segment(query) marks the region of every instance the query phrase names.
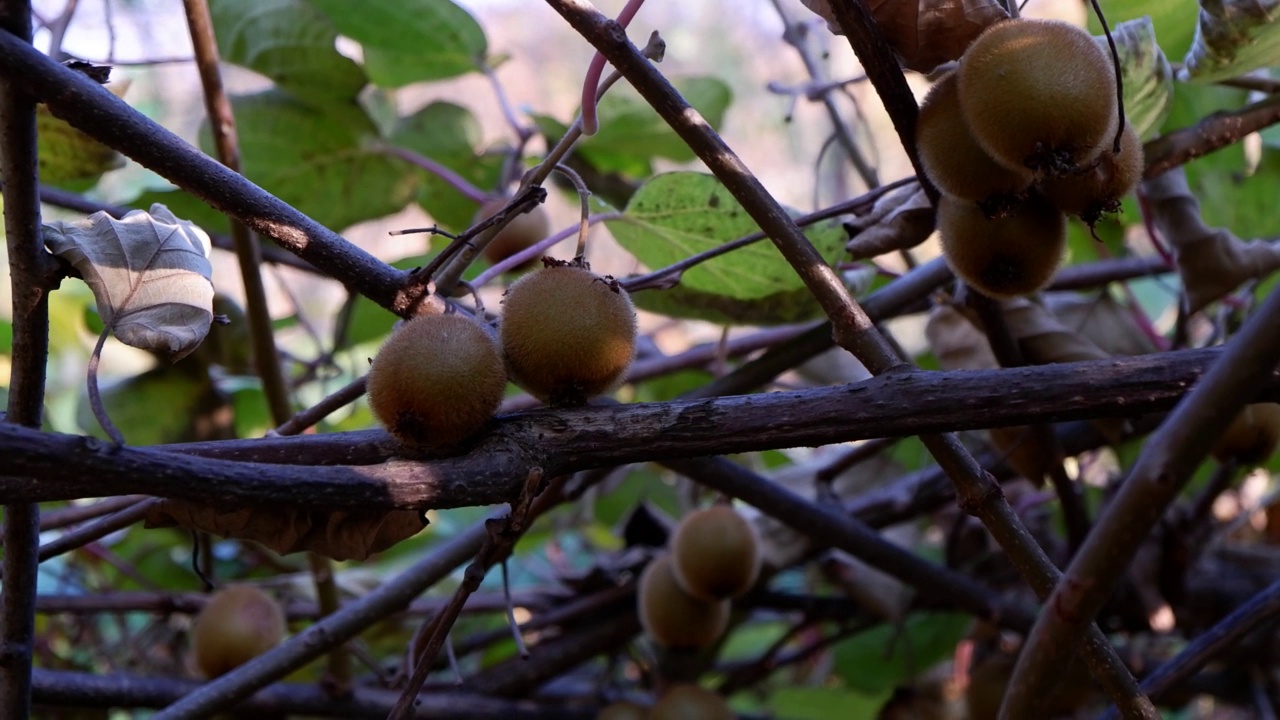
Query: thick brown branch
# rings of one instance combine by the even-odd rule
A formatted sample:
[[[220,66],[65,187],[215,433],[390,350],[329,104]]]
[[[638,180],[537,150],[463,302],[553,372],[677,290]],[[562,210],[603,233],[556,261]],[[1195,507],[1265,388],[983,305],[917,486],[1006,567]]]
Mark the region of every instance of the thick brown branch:
[[[7,472],[47,477],[40,484],[20,477],[0,477],[0,493],[17,500],[34,501],[139,493],[211,503],[283,504],[318,508],[444,508],[510,501],[528,470],[537,465],[552,474],[638,462],[827,444],[852,440],[1101,417],[1127,417],[1170,409],[1221,353],[1209,348],[1119,359],[1000,370],[917,373],[874,378],[855,385],[771,394],[561,410],[539,410],[509,415],[467,455],[423,461],[395,459],[376,466],[395,448],[381,431],[181,445],[172,449],[258,462],[237,462],[182,455],[159,448],[114,448],[97,440],[0,425],[0,447],[5,448]],[[1280,397],[1274,372],[1270,384],[1259,388],[1258,399]],[[352,464],[329,467],[300,467],[299,460],[322,464],[327,456]]]
[[[1240,141],[1248,135],[1280,122],[1280,96],[1273,96],[1235,111],[1215,113],[1201,120],[1195,125],[1175,131],[1145,143],[1144,150],[1146,166],[1143,177],[1149,179],[1157,177],[1175,167]]]

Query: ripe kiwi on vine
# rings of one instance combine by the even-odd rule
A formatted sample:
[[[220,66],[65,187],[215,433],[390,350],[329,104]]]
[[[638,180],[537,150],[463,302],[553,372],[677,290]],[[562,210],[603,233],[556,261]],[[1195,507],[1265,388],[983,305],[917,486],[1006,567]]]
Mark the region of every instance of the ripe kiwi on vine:
[[[758,537],[754,526],[728,505],[716,505],[687,514],[672,533],[670,540],[673,572],[681,587],[691,595],[709,601],[738,597],[750,589],[758,578],[761,565],[761,556]]]
[[[973,288],[993,298],[1005,299],[1034,292],[1047,284],[1061,261],[1066,246],[1067,226],[1065,215],[1039,196],[1030,197],[1000,218],[989,219],[977,205],[943,195],[939,201],[937,219],[943,253],[953,271]]]
[[[977,141],[967,127],[961,110],[956,73],[952,72],[940,79],[931,89],[920,108],[916,130],[917,150],[926,175],[940,191],[954,197],[979,204],[988,215],[996,216],[1020,200],[1033,183],[1034,175],[1029,169],[1012,167],[997,162]]]
[[[589,398],[609,391],[620,383],[633,358],[637,331],[635,310],[626,291],[613,278],[597,276],[582,261],[566,262],[543,258],[545,267],[522,277],[509,287],[504,297],[500,333],[501,347],[508,371],[513,381],[534,396],[552,405],[581,405]]]
[[[1015,169],[1027,168],[1047,176],[1069,174],[1091,163],[1113,138],[1119,123],[1115,72],[1111,59],[1085,30],[1065,22],[1033,19],[1014,19],[997,23],[983,32],[962,55],[957,72],[960,103],[967,126],[977,141],[997,161]]]
[[[457,313],[420,316],[407,321],[388,338],[373,361],[367,380],[369,403],[375,416],[393,436],[409,447],[431,450],[447,449],[456,446],[482,430],[492,418],[502,399],[506,386],[506,373],[499,349],[491,333],[472,318]]]
[[[718,694],[695,684],[682,683],[670,686],[652,708],[649,716],[651,720],[732,720],[735,715],[724,699]]]
[[[528,248],[546,238],[550,233],[550,218],[544,206],[540,204],[535,206],[527,212],[517,215],[486,244],[482,252],[483,257],[492,265]],[[479,207],[473,218],[472,226],[487,219],[506,207],[508,199],[504,197],[497,197],[487,201]],[[527,270],[536,263],[536,259],[528,261],[513,270]]]
[[[192,633],[192,657],[197,668],[208,678],[218,677],[264,653],[277,645],[284,637],[287,629],[284,614],[278,602],[260,588],[245,584],[231,584],[214,593],[197,616]]]
[[[1130,123],[1126,122],[1121,135],[1119,153],[1113,152],[1110,143],[1104,143],[1106,147],[1093,166],[1081,172],[1046,178],[1039,187],[1048,200],[1065,213],[1080,216],[1083,221],[1092,227],[1105,213],[1118,211],[1121,199],[1135,188],[1141,179],[1144,168],[1144,158],[1141,139]]]
[[[683,590],[673,574],[671,555],[663,555],[650,562],[642,573],[637,590],[637,606],[639,618],[646,635],[659,645],[672,649],[702,649],[714,643],[727,629],[731,604],[726,600],[710,602],[694,597]]]
[[[1212,450],[1213,456],[1221,462],[1232,460],[1251,465],[1263,462],[1273,454],[1280,440],[1280,403],[1256,403],[1247,406],[1237,415]]]

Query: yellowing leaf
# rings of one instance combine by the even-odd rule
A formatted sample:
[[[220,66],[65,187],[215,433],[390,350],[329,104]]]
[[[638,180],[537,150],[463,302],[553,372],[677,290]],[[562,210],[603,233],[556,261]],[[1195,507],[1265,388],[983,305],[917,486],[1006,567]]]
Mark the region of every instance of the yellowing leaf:
[[[167,354],[176,361],[195,349],[207,334],[212,320],[213,287],[210,280],[212,269],[207,258],[211,242],[204,232],[187,221],[176,218],[162,205],[154,204],[150,213],[134,210],[118,221],[102,211],[75,222],[60,222],[44,225],[44,240],[49,250],[74,265],[94,293],[100,317],[121,341],[132,346]]]

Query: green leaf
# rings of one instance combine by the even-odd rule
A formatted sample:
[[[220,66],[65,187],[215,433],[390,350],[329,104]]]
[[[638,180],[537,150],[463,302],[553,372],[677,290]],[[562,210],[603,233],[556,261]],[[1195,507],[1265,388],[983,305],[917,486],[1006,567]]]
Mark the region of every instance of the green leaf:
[[[1275,0],[1219,0],[1201,3],[1195,39],[1184,61],[1183,75],[1197,82],[1208,82],[1237,76],[1280,63],[1280,24]]]
[[[1166,57],[1182,58],[1191,46],[1196,30],[1196,20],[1199,10],[1197,0],[1102,0],[1101,6],[1106,16],[1112,21],[1149,16],[1154,27],[1155,34]],[[1102,27],[1091,11],[1088,15],[1088,28],[1093,35],[1102,35]]]
[[[201,425],[208,433],[211,418],[224,413],[227,400],[212,384],[207,373],[193,371],[188,362],[175,365],[164,364],[140,375],[129,378],[103,388],[100,394],[107,413],[122,432],[130,445],[148,445],[209,439],[199,436]],[[77,422],[89,434],[102,438],[106,436],[92,415],[87,399],[83,397],[77,409]],[[183,418],[182,422],[175,422],[174,418]]]
[[[907,618],[903,629],[884,624],[838,644],[834,651],[836,667],[848,688],[869,694],[883,693],[908,682],[953,654],[956,645],[968,632],[972,619],[960,613],[920,613]]]
[[[504,163],[503,156],[481,154],[482,130],[478,121],[467,108],[447,102],[437,102],[401,119],[391,134],[389,142],[431,159],[457,173],[474,186],[485,191],[496,188]],[[418,204],[440,225],[457,230],[468,228],[478,205],[433,173],[417,169],[419,176]]]
[[[414,82],[449,78],[476,70],[486,53],[487,43],[483,29],[468,12],[449,0],[380,0],[376,2],[351,2],[347,0],[310,0],[311,4],[327,15],[341,34],[361,43],[364,49],[364,67],[371,81],[382,87],[400,87]]]
[[[8,320],[4,320],[0,319],[0,354],[8,354],[12,352],[12,340],[13,332],[12,323]]]
[[[791,686],[779,688],[770,695],[768,705],[772,715],[789,720],[827,720],[832,717],[844,720],[873,720],[878,717],[880,709],[892,694],[891,690],[868,695],[835,688]]]
[[[634,176],[644,176],[652,173],[651,160],[657,156],[679,162],[689,162],[696,159],[696,155],[634,90],[628,86],[613,89],[598,104],[599,132],[579,145],[579,152],[598,169],[605,172],[618,172]],[[673,85],[713,128],[720,126],[732,98],[732,91],[726,83],[714,77],[688,77],[672,80]]]
[[[632,294],[633,303],[640,309],[673,318],[702,320],[722,325],[754,325],[767,326],[787,324],[816,319],[823,316],[821,307],[806,287],[785,291],[762,297],[744,300],[715,293],[700,291],[681,286],[662,290],[647,290]]]
[[[125,163],[124,157],[114,150],[91,138],[62,120],[54,117],[45,105],[41,104],[37,106],[36,119],[38,138],[38,162],[39,176],[42,183],[77,189],[91,187],[104,173],[123,167]]]
[[[206,202],[185,191],[177,189],[168,190],[146,190],[128,203],[133,207],[146,208],[158,203],[166,206],[177,216],[188,220],[210,234],[228,235],[230,231],[230,222],[227,216],[209,206]]]
[[[711,175],[692,172],[677,172],[656,176],[639,189],[629,203],[622,217],[607,224],[619,243],[652,270],[663,267],[757,231],[756,223],[721,184]],[[693,267],[683,274],[680,284],[686,289],[742,300],[758,300],[803,288],[803,282],[769,240],[762,240]],[[834,262],[844,254],[845,231],[833,221],[809,227],[806,235],[828,262]]]
[[[337,231],[359,222],[396,213],[411,201],[417,189],[416,176],[406,164],[362,145],[362,139],[376,132],[370,120],[353,104],[341,111],[331,105],[323,111],[297,101],[276,90],[232,98],[238,123],[244,175],[298,210]],[[202,134],[202,147],[209,148],[207,133]]]
[[[1124,94],[1124,105],[1126,117],[1141,137],[1148,138],[1155,134],[1168,114],[1172,103],[1173,85],[1173,73],[1168,61],[1157,43],[1155,32],[1150,17],[1145,16],[1120,23],[1112,31],[1120,57]]]
[[[354,99],[366,82],[365,74],[356,63],[338,53],[335,47],[337,31],[327,17],[303,0],[210,0],[210,9],[222,59],[265,75],[286,91],[307,102],[321,104]]]

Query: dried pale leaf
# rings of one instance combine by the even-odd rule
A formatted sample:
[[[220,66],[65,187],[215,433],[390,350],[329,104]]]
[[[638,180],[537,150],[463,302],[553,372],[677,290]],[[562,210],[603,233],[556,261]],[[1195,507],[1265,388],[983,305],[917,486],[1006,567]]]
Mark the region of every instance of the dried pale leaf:
[[[1194,41],[1186,56],[1181,74],[1184,79],[1206,82],[1242,75],[1257,69],[1280,64],[1280,0],[1201,0],[1201,8]]]
[[[1068,328],[1043,307],[1024,298],[1018,298],[1004,302],[1002,307],[1010,334],[1016,339],[1022,351],[1024,361],[1031,365],[1073,362],[1108,358],[1108,354],[1086,337]]]
[[[50,251],[71,263],[80,273],[95,295],[99,314],[118,339],[132,346],[167,354],[176,362],[204,341],[212,320],[213,287],[210,280],[212,269],[208,259],[210,240],[205,233],[188,221],[178,219],[163,205],[153,204],[150,213],[134,210],[118,220],[102,211],[80,221],[45,224],[44,241]]]
[[[1147,139],[1157,132],[1171,109],[1173,100],[1173,71],[1156,38],[1153,24],[1149,15],[1119,23],[1112,31],[1120,59],[1124,96],[1125,115],[1141,138]],[[1100,46],[1109,53],[1105,38],[1097,37]]]
[[[1199,201],[1190,191],[1183,170],[1179,167],[1144,183],[1143,190],[1150,203],[1152,219],[1163,237],[1173,248],[1178,269],[1188,296],[1189,311],[1193,313],[1231,292],[1246,280],[1262,277],[1280,268],[1280,243],[1257,240],[1245,242],[1226,230],[1207,227],[1201,218]]]
[[[867,259],[895,251],[913,248],[926,240],[933,231],[935,223],[935,212],[932,204],[919,186],[913,183],[879,198],[869,213],[859,216],[844,225],[851,237],[846,247],[853,260]]]
[[[1151,339],[1136,322],[1132,310],[1116,300],[1110,295],[1084,294],[1072,292],[1042,293],[1041,299],[1053,314],[1068,329],[1081,335],[1111,356],[1131,356],[1158,352],[1157,348]]]
[[[153,507],[146,519],[146,527],[170,527],[176,525],[212,533],[221,537],[255,541],[281,554],[309,551],[337,560],[362,560],[416,534],[425,527],[420,513],[414,510],[374,511],[311,511],[275,508],[243,508],[229,511],[185,501],[166,500]]]
[[[983,370],[999,368],[999,364],[992,351],[986,337],[966,316],[950,305],[938,304],[933,307],[927,320],[925,332],[928,343],[943,370]]]
[[[946,62],[959,59],[970,43],[987,27],[1008,17],[1007,11],[997,0],[918,0],[914,2],[899,0],[869,0],[868,7],[904,67],[926,73]],[[843,34],[826,0],[801,0],[806,7],[826,20],[830,30],[837,35]]]

